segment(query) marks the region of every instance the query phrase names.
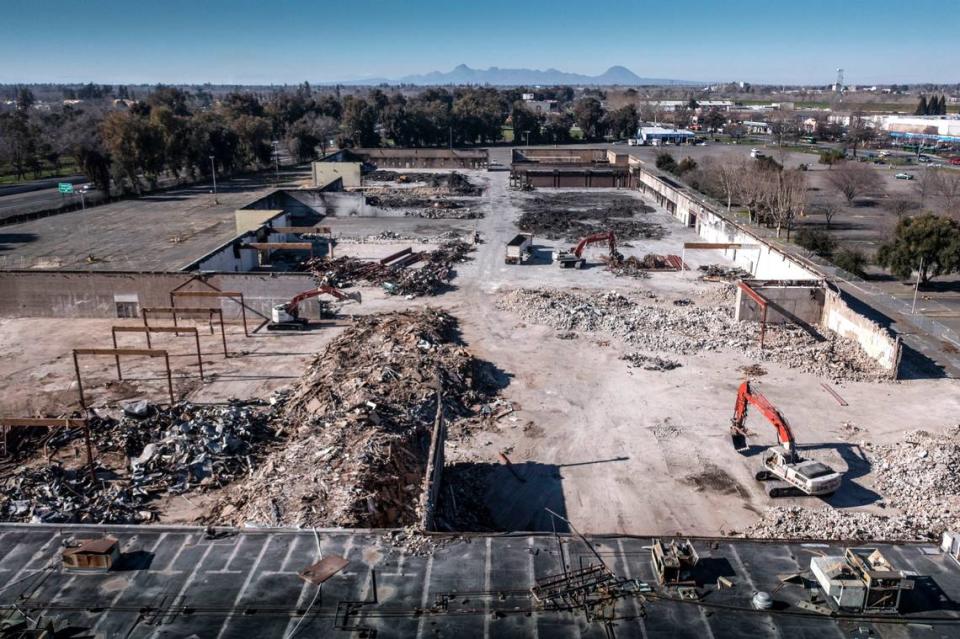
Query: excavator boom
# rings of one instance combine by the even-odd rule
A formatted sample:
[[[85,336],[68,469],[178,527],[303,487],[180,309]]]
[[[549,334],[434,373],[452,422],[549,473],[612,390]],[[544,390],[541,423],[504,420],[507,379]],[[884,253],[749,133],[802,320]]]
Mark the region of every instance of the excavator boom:
[[[319,296],[324,294],[328,294],[337,299],[342,301],[352,299],[360,303],[360,293],[356,292],[349,294],[343,292],[335,287],[327,285],[321,285],[318,288],[300,293],[290,300],[285,306],[286,312],[295,317],[300,303],[308,299]]]
[[[584,250],[589,244],[600,242],[608,242],[611,255],[616,252],[616,240],[614,232],[603,232],[587,236],[581,239],[577,246],[572,249],[572,253],[578,258],[581,258]]]
[[[746,449],[746,430],[744,426],[749,404],[753,404],[761,413],[776,429],[779,443],[789,453],[793,453],[795,449],[795,440],[792,432],[786,420],[767,398],[760,393],[752,390],[748,381],[744,381],[739,387],[734,414],[731,425],[731,436],[734,446],[738,450]]]

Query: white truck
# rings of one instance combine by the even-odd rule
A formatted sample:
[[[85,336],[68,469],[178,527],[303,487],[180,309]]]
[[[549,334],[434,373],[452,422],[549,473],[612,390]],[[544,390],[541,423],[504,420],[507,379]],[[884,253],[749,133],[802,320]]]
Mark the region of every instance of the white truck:
[[[529,233],[519,233],[507,243],[506,247],[505,264],[520,264],[528,261],[532,254],[532,248],[533,234]]]

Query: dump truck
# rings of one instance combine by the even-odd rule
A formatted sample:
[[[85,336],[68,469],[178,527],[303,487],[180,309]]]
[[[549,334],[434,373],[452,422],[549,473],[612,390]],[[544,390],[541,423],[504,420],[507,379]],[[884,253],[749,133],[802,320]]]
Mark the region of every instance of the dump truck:
[[[506,244],[505,264],[519,264],[527,262],[532,254],[532,247],[533,235],[529,233],[519,233]]]

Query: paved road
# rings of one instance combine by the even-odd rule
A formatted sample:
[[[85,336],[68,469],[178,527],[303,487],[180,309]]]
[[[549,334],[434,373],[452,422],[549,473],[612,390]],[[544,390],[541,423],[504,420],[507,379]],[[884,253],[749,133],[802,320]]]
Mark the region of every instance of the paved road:
[[[80,202],[79,195],[61,195],[56,187],[55,187],[46,189],[0,196],[0,221],[15,216],[64,207],[78,206]],[[98,191],[90,191],[85,197],[87,204],[99,203],[103,199],[103,195]]]

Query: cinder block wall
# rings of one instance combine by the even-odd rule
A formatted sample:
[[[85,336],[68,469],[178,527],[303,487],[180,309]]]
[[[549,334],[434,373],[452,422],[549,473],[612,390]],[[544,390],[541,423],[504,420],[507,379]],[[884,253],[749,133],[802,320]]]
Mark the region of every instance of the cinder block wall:
[[[849,307],[840,294],[833,291],[826,291],[822,320],[822,324],[834,332],[857,341],[866,353],[876,360],[885,369],[889,371],[893,377],[897,377],[902,353],[902,347],[900,338],[881,325]]]
[[[819,326],[823,312],[824,300],[824,291],[819,282],[807,286],[767,284],[748,282],[749,286],[770,302],[767,313],[767,322],[775,324],[793,322],[798,320],[812,326]],[[738,287],[736,301],[736,320],[741,321],[759,321],[761,313],[759,305]]]
[[[170,306],[170,291],[188,281],[191,276],[181,273],[54,272],[28,271],[0,272],[0,317],[117,318],[117,295],[126,300],[137,299],[138,308]],[[230,273],[209,275],[206,281],[221,290],[243,292],[248,320],[255,324],[270,316],[272,306],[287,302],[295,295],[316,285],[312,277],[305,273]],[[189,301],[177,301],[178,306],[222,308],[225,319],[240,319],[240,305],[230,299],[194,298]],[[314,300],[302,306],[305,316],[317,319],[319,307]],[[182,290],[211,290],[195,280]]]

